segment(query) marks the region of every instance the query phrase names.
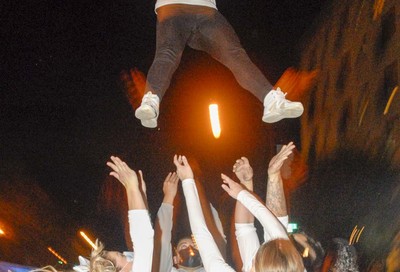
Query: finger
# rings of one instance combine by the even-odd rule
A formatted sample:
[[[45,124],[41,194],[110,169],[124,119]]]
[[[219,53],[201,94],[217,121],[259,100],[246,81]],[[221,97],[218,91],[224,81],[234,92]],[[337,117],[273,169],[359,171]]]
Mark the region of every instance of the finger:
[[[249,160],[245,157],[241,157],[241,158],[245,164],[249,164]]]
[[[125,163],[127,162],[121,161],[121,168],[125,170],[131,170],[131,168]]]
[[[145,180],[143,178],[143,174],[141,170],[138,170],[139,175],[141,180]]]
[[[118,169],[122,170],[122,161],[119,157],[113,156],[111,158]]]
[[[172,180],[173,183],[178,183],[179,179],[178,175],[175,173],[173,173]]]
[[[114,172],[111,172],[108,174],[114,177],[119,180],[119,176],[118,173]]]
[[[178,157],[175,153],[173,160],[174,163],[177,168],[179,165]]]
[[[169,172],[164,181],[164,182],[168,182],[170,179],[172,174],[173,173]]]
[[[188,166],[189,164],[187,158],[184,156],[182,156],[182,161],[184,166]]]
[[[225,184],[221,184],[222,189],[228,193],[229,195],[230,189],[226,184]]]
[[[141,180],[141,184],[143,191],[146,191],[146,184],[144,179],[142,177]]]
[[[292,151],[294,147],[295,146],[290,147],[286,146],[284,146],[278,154],[280,156],[287,156],[292,153]]]
[[[113,171],[118,171],[118,168],[117,167],[114,163],[110,162],[105,163],[108,165],[106,166],[110,166],[108,167],[112,168]]]
[[[224,183],[228,183],[228,184],[232,181],[229,177],[224,174],[221,173],[221,177]]]

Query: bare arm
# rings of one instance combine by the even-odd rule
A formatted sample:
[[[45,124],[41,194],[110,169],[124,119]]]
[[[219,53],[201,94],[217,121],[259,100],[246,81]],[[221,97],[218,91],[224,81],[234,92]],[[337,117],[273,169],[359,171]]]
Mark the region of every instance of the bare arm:
[[[163,202],[157,214],[157,220],[156,224],[160,231],[158,233],[160,237],[156,240],[158,254],[154,261],[159,260],[159,269],[153,269],[153,271],[171,271],[173,264],[173,258],[171,241],[173,221],[173,205],[175,197],[177,193],[179,179],[176,173],[174,172],[168,174],[164,181],[163,186],[163,191],[164,195]],[[153,262],[154,267],[155,265]]]
[[[129,230],[135,252],[133,264],[130,272],[151,272],[152,262],[154,235],[154,231],[151,224],[146,204],[146,188],[145,183],[142,177],[142,173],[140,172],[141,181],[140,184],[136,172],[130,168],[127,164],[117,157],[111,156],[111,162],[107,162],[107,164],[112,170],[109,174],[119,180],[126,190],[129,210],[128,212],[129,226]]]
[[[242,271],[246,272],[251,270],[253,257],[257,251],[260,245],[260,242],[258,238],[254,224],[254,216],[240,201],[236,201],[235,208],[235,234],[242,263]],[[240,182],[243,187],[250,191],[253,191],[253,170],[249,163],[249,161],[246,157],[242,157],[236,161],[233,167],[233,171],[236,175]]]
[[[242,157],[237,160],[233,167],[233,171],[236,175],[242,185],[249,191],[253,191],[253,170],[249,163],[248,159],[246,157]],[[254,223],[254,218],[253,214],[248,211],[248,209],[244,207],[242,203],[236,200],[235,211],[235,223]]]
[[[284,191],[282,177],[280,172],[283,164],[288,157],[292,153],[295,146],[292,141],[288,145],[284,145],[281,149],[279,153],[272,158],[269,164],[268,173],[268,178],[266,198],[266,204],[267,208],[273,212],[275,216],[279,217],[288,216],[286,202]]]

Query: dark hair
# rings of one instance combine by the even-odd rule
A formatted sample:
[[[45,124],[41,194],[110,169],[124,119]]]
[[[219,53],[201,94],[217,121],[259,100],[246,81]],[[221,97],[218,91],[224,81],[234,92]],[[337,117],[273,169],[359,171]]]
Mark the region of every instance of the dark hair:
[[[359,271],[357,261],[357,255],[356,250],[354,246],[349,244],[347,240],[340,238],[334,238],[328,247],[327,252],[325,257],[325,261],[331,261],[329,265],[325,263],[323,271],[340,271],[357,272]]]

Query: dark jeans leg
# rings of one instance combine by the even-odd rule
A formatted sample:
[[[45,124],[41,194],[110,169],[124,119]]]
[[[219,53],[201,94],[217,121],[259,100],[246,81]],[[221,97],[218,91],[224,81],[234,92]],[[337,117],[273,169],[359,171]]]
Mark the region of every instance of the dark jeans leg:
[[[172,77],[180,62],[182,54],[186,44],[187,40],[190,35],[190,31],[188,30],[190,23],[187,16],[183,15],[182,16],[176,15],[164,20],[157,22],[156,45],[156,51],[154,60],[148,72],[145,93],[150,91],[154,94],[158,95],[161,100],[169,86]]]
[[[231,25],[229,23],[217,10],[210,15],[198,16],[201,18],[198,22],[198,30],[194,36],[189,42],[188,45],[195,49],[201,50],[206,52],[214,58],[230,69],[233,74],[240,85],[251,93],[262,102],[263,102],[265,96],[273,87],[271,84],[262,73],[250,59],[240,43],[240,41]]]

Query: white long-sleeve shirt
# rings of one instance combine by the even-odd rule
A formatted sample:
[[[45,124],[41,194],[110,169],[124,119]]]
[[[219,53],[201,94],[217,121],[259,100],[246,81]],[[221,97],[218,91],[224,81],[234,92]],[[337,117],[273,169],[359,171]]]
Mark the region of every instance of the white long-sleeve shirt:
[[[234,272],[234,269],[227,264],[223,258],[210,232],[207,227],[203,212],[201,206],[199,197],[195,183],[193,179],[186,179],[182,181],[182,185],[189,217],[190,224],[192,233],[196,241],[203,263],[204,267],[207,272]]]
[[[216,272],[235,271],[224,261],[212,236],[207,228],[201,208],[200,202],[196,186],[193,179],[185,179],[182,183],[184,193],[189,215],[189,219],[192,231],[197,243],[203,262],[205,268],[207,272]],[[240,201],[261,223],[264,229],[264,236],[267,242],[272,239],[282,238],[289,239],[287,235],[286,230],[280,221],[260,202],[248,191],[243,190],[238,194],[237,201]],[[246,268],[250,269],[252,265],[252,260],[260,244],[253,224],[245,224],[245,226],[240,226],[237,230],[239,250],[246,258],[241,257]],[[282,221],[287,223],[287,218],[283,217]]]
[[[237,198],[260,222],[264,229],[264,243],[276,238],[288,239],[286,231],[288,220],[288,216],[280,217],[276,218],[271,211],[255,198],[252,194],[244,190],[239,193]],[[235,233],[243,265],[242,271],[246,272],[251,270],[253,259],[260,245],[260,243],[253,223],[235,223]]]
[[[154,236],[154,231],[150,221],[150,218],[147,210],[143,209],[143,210],[128,210],[129,228],[130,234],[132,241],[134,249],[134,258],[132,267],[131,272],[150,272],[152,267],[153,248]]]
[[[157,215],[161,232],[161,238],[160,263],[159,272],[173,272],[186,271],[183,269],[176,269],[173,265],[173,254],[171,242],[171,236],[173,224],[173,211],[174,207],[167,203],[162,203],[158,211]],[[225,236],[223,231],[222,224],[219,218],[218,213],[212,205],[210,204],[211,209],[214,220],[221,235],[225,240]],[[204,268],[200,268],[195,271],[198,272],[205,272]]]

